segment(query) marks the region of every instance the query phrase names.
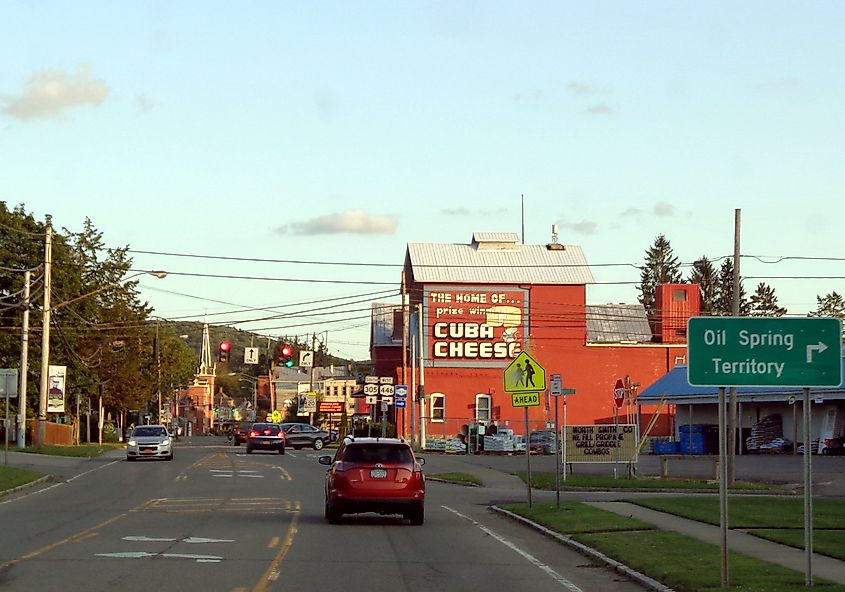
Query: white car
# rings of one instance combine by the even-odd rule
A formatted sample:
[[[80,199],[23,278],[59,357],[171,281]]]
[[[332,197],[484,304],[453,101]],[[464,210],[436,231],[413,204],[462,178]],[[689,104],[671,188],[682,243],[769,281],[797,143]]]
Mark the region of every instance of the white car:
[[[173,460],[173,440],[165,425],[143,425],[135,427],[127,441],[126,456],[126,461],[133,461],[139,458],[163,458],[167,460]]]

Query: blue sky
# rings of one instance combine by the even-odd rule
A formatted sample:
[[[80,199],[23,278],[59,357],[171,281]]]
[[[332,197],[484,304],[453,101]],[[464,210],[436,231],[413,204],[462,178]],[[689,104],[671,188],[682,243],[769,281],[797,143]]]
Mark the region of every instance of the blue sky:
[[[714,259],[733,253],[734,209],[742,209],[742,253],[762,258],[741,260],[747,293],[766,280],[792,315],[815,309],[817,295],[845,291],[845,280],[757,279],[806,276],[844,277],[842,261],[775,261],[781,257],[843,257],[843,201],[845,5],[840,2],[245,2],[4,2],[0,21],[0,200],[23,205],[38,218],[51,213],[56,226],[78,231],[87,215],[110,243],[144,251],[319,262],[384,264],[362,266],[232,262],[135,254],[135,268],[170,270],[168,278],[142,280],[143,294],[164,318],[207,314],[214,323],[268,316],[265,312],[219,314],[254,307],[294,310],[288,305],[396,289],[407,242],[469,242],[473,231],[522,231],[520,196],[524,194],[526,243],[548,243],[552,222],[560,225],[560,242],[581,245],[590,263],[640,263],[657,234],[665,234],[684,263],[703,255]],[[303,325],[320,319],[238,325],[278,336],[328,331],[329,348],[339,355],[366,359],[368,337],[365,311],[349,312],[338,323]],[[639,271],[632,267],[596,267],[597,285],[587,289],[590,302],[636,302]],[[319,280],[302,282],[186,277],[172,272]]]

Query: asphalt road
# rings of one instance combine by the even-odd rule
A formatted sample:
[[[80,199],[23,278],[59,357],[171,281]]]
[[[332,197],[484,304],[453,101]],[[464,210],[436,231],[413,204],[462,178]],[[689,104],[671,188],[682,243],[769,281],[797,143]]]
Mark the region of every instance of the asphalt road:
[[[346,592],[389,592],[499,590],[627,592],[642,588],[541,535],[488,511],[491,501],[524,501],[525,489],[505,475],[490,487],[472,488],[433,482],[428,483],[425,525],[416,528],[401,518],[372,515],[346,517],[341,525],[330,525],[323,519],[323,468],[316,460],[319,453],[310,450],[290,451],[286,455],[245,453],[243,447],[226,446],[223,439],[201,438],[177,444],[174,461],[124,462],[122,452],[83,462],[48,459],[24,459],[30,463],[49,462],[54,481],[0,499],[0,587],[4,590],[118,590],[122,592],[162,590],[217,590],[236,591],[342,589]],[[465,460],[431,455],[426,472],[438,472]]]

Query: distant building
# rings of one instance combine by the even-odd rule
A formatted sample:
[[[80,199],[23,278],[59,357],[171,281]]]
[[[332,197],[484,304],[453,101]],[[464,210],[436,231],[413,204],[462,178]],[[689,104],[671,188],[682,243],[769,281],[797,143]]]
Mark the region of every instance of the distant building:
[[[587,286],[595,281],[580,246],[556,243],[523,245],[515,233],[475,233],[469,244],[409,243],[403,268],[408,297],[407,311],[395,303],[374,303],[372,309],[371,355],[375,375],[393,377],[396,384],[408,384],[411,392],[407,408],[394,409],[401,432],[423,438],[448,437],[467,432],[468,425],[497,425],[525,433],[525,408],[514,406],[511,394],[504,391],[503,372],[523,350],[544,366],[547,376],[560,373],[564,387],[577,391],[566,397],[566,415],[569,425],[613,422],[617,409],[613,395],[616,379],[623,378],[626,394],[620,421],[647,426],[658,405],[641,409],[642,416],[637,418],[636,394],[675,367],[686,362],[686,319],[699,313],[699,287],[691,284],[661,286],[657,294],[660,318],[649,320],[640,304],[587,305]],[[543,389],[541,406],[527,407],[530,429],[544,429],[554,418],[555,402]],[[670,425],[664,414],[653,423],[652,434],[666,432]],[[422,389],[423,399],[412,405]]]

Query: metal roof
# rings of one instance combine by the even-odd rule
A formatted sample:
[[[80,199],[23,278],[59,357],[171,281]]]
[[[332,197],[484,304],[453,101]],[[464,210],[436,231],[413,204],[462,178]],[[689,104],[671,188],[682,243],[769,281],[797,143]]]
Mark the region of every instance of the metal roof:
[[[372,335],[371,342],[372,346],[401,346],[402,342],[401,337],[398,341],[393,339],[394,331],[394,310],[401,310],[402,305],[382,302],[372,302]]]
[[[586,305],[587,325],[587,343],[648,343],[652,341],[652,335],[645,308],[640,304],[608,304],[604,305]]]
[[[471,244],[408,243],[407,255],[415,281],[424,283],[535,284],[581,285],[596,283],[580,246],[555,244],[553,248],[539,244],[524,245],[519,243],[515,233],[487,233],[475,232]]]
[[[669,404],[683,404],[714,403],[718,400],[719,387],[691,386],[688,381],[688,366],[678,365],[639,394],[636,402],[650,404],[655,404],[663,401]],[[736,387],[739,400],[743,402],[760,401],[783,401],[792,396],[802,395],[802,388],[793,386],[785,387],[769,387]],[[836,387],[814,387],[810,389],[811,393],[823,394],[824,398],[837,399],[845,399],[845,380]],[[843,376],[845,376],[845,358],[843,358]]]

